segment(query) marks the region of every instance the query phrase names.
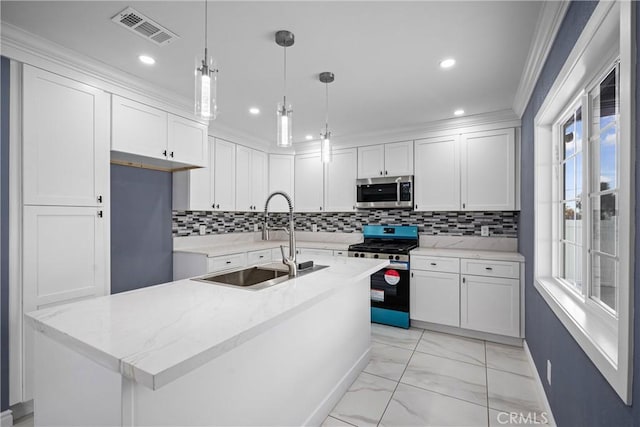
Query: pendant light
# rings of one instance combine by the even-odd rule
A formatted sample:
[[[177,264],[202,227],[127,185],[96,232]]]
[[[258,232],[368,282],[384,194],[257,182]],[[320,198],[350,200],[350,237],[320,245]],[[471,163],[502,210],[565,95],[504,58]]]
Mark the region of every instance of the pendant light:
[[[276,143],[277,147],[286,148],[292,146],[292,106],[287,104],[286,95],[286,48],[292,46],[294,43],[294,34],[286,30],[276,31],[275,40],[278,45],[284,48],[284,69],[283,90],[284,94],[282,103],[278,103],[277,108],[277,128]]]
[[[322,163],[327,163],[331,162],[332,158],[331,141],[330,142],[331,134],[328,127],[329,111],[329,95],[328,84],[334,81],[334,74],[330,72],[323,72],[319,74],[319,80],[323,83],[325,83],[326,93],[326,108],[325,125],[324,132],[321,131],[321,159]]]
[[[205,0],[204,57],[201,59],[196,56],[195,73],[195,114],[200,118],[207,120],[215,120],[217,113],[217,75],[218,71],[215,67],[214,59],[208,55],[207,42],[208,4],[208,0]]]

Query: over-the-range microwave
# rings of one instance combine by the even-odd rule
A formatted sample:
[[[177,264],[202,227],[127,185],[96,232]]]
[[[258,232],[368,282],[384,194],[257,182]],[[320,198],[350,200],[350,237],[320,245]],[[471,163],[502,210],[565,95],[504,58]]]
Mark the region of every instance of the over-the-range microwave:
[[[357,208],[413,208],[413,176],[396,176],[394,177],[387,177],[360,179],[356,180],[357,192]]]

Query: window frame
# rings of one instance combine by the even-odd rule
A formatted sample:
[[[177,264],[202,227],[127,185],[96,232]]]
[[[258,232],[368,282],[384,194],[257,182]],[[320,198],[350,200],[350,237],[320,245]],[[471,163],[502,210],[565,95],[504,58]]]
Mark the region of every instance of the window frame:
[[[635,213],[634,175],[635,171],[635,6],[634,2],[599,2],[542,103],[534,120],[534,203],[535,209],[534,238],[534,286],[545,302],[620,397],[625,404],[630,405],[632,401],[633,361],[633,304]],[[557,213],[560,188],[554,175],[559,174],[554,147],[561,133],[561,121],[577,103],[586,98],[586,110],[583,103],[582,116],[583,126],[591,126],[589,98],[594,84],[599,84],[611,70],[617,56],[620,62],[617,81],[619,98],[617,191],[619,196],[618,205],[618,296],[617,319],[591,298],[590,284],[582,289],[588,297],[572,292],[557,276],[560,244],[554,240],[558,235],[560,218]],[[589,133],[583,128],[583,158],[591,162]],[[583,232],[591,234],[590,213],[582,203]],[[588,189],[584,180],[591,177],[583,167],[583,200]],[[592,242],[583,236],[583,244],[591,246]],[[582,268],[590,273],[590,263]]]

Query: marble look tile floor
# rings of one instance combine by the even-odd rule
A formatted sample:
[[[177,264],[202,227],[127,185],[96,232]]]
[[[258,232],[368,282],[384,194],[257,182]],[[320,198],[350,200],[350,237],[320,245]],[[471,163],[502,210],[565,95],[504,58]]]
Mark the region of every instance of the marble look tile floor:
[[[324,422],[322,426],[462,426],[469,427],[514,425],[545,424],[548,417],[538,396],[534,377],[523,349],[514,347],[413,328],[406,330],[372,323],[372,352],[370,362]]]

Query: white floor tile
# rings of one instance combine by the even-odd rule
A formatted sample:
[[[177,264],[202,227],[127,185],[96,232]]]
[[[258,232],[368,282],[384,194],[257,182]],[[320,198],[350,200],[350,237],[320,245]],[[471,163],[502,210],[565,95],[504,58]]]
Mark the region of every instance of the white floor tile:
[[[458,426],[473,427],[487,426],[487,407],[478,405],[432,392],[407,385],[399,384],[379,425],[396,427],[401,426]]]
[[[400,382],[468,401],[474,403],[487,406],[486,369],[480,366],[426,354],[415,352],[410,361]]]
[[[383,344],[390,345],[407,349],[414,350],[422,334],[423,330],[421,329],[405,329],[389,326],[372,323],[371,327],[372,335],[372,340]]]
[[[487,367],[494,369],[510,372],[522,375],[532,376],[531,368],[525,352],[523,348],[487,342],[486,344],[487,360]]]
[[[362,372],[330,414],[333,417],[357,426],[375,426],[379,421],[392,395],[397,383],[396,382]]]
[[[371,358],[369,363],[363,371],[387,378],[391,380],[398,381],[402,375],[412,354],[411,350],[401,348],[375,342],[371,342]]]
[[[539,401],[534,378],[527,376],[491,369],[487,369],[488,392],[489,408],[510,412],[523,413],[525,417],[529,413],[542,413],[543,407]]]
[[[341,420],[328,416],[325,420],[321,426],[322,427],[351,427],[354,425],[345,422]]]
[[[527,425],[548,425],[548,420],[547,416],[540,413],[522,414],[522,416],[518,413],[511,413],[504,411],[500,411],[492,409],[489,409],[489,427],[511,427]]]
[[[447,334],[429,331],[425,330],[416,348],[417,351],[479,365],[485,366],[485,345],[484,341],[455,336]]]

